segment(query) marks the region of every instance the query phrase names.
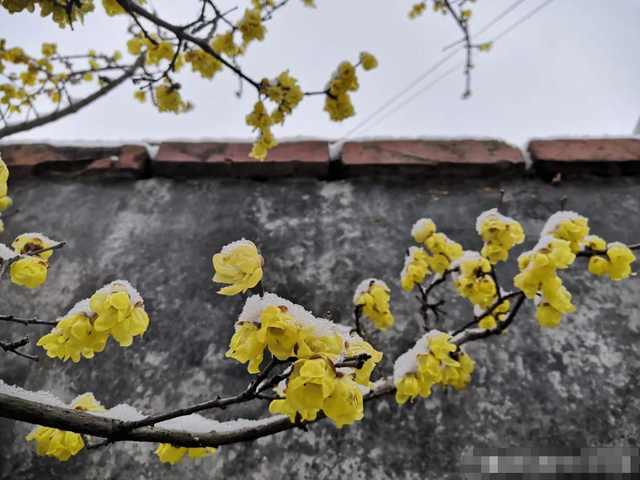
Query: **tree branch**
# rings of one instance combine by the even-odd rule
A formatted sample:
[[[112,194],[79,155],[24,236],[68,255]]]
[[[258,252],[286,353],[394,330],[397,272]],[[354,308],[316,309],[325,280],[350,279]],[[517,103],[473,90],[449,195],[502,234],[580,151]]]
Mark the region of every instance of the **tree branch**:
[[[21,132],[27,131],[48,124],[75,113],[97,100],[106,95],[132,76],[135,72],[144,63],[144,59],[141,55],[134,64],[121,75],[94,93],[64,108],[32,120],[14,124],[9,124],[0,130],[0,139]]]

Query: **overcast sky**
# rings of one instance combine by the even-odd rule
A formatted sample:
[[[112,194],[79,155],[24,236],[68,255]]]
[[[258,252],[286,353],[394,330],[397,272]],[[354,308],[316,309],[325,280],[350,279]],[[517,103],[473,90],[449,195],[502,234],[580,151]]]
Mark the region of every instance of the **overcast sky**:
[[[413,137],[498,137],[520,145],[532,137],[569,136],[631,135],[640,115],[640,0],[557,0],[495,45],[490,53],[476,55],[472,99],[461,100],[464,84],[462,68],[390,116],[378,118],[354,137],[372,136]],[[301,0],[293,0],[269,22],[265,42],[252,44],[241,65],[252,77],[274,76],[288,67],[306,91],[321,89],[340,60],[355,60],[363,49],[378,56],[380,68],[360,74],[361,89],[352,96],[358,116],[341,123],[330,123],[321,97],[306,98],[284,127],[274,131],[278,138],[305,137],[341,138],[370,113],[442,58],[442,47],[461,36],[451,19],[429,13],[414,21],[406,17],[414,0],[316,0],[318,9],[303,8]],[[6,139],[12,141],[28,139],[57,140],[136,140],[253,138],[243,120],[257,98],[248,87],[240,100],[235,95],[239,81],[229,72],[219,73],[211,82],[185,70],[179,74],[184,98],[194,101],[196,110],[179,116],[158,113],[150,104],[141,105],[132,99],[134,88],[130,83],[70,118]],[[60,52],[80,52],[92,48],[99,51],[126,50],[126,18],[110,19],[99,10],[73,31],[60,29],[50,20],[27,14],[9,15],[0,10],[0,37],[35,53],[43,41],[57,41]],[[195,18],[199,3],[194,0],[153,0],[160,14],[174,23]],[[479,0],[474,8],[472,28],[478,29],[516,0]],[[544,1],[528,0],[478,40],[487,41]],[[427,85],[464,58],[462,53],[423,83]],[[249,1],[218,0],[218,5],[224,9]]]

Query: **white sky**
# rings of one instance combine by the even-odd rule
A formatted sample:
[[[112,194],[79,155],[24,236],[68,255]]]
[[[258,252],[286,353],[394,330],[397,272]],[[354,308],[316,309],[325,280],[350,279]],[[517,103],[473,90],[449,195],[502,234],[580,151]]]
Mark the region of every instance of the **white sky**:
[[[488,53],[476,55],[472,99],[461,101],[464,84],[462,69],[367,131],[354,136],[429,137],[499,137],[520,145],[532,137],[630,135],[640,115],[640,0],[557,0],[499,43]],[[452,20],[429,12],[416,21],[406,18],[413,0],[317,0],[318,9],[303,8],[301,0],[293,0],[268,23],[265,42],[252,44],[241,65],[254,78],[273,77],[288,67],[306,91],[322,89],[340,60],[356,60],[362,49],[376,54],[381,66],[375,71],[360,73],[361,89],[352,96],[358,116],[338,124],[330,122],[324,110],[322,97],[307,97],[284,126],[273,131],[279,139],[302,136],[340,139],[355,125],[442,57],[442,47],[461,36]],[[75,115],[44,127],[14,136],[6,140],[142,140],[244,138],[254,137],[243,121],[255,101],[255,92],[246,86],[242,99],[235,98],[238,82],[230,72],[220,73],[210,82],[185,69],[177,76],[183,87],[183,97],[195,102],[196,110],[184,115],[160,114],[150,104],[140,105],[132,97],[134,88],[130,83]],[[43,41],[57,41],[60,52],[77,53],[93,48],[98,51],[126,50],[126,18],[110,19],[99,9],[74,31],[59,29],[51,20],[24,13],[11,16],[0,10],[0,37],[36,53]],[[176,24],[196,17],[199,3],[194,0],[153,0],[159,13]],[[515,0],[477,0],[471,26],[478,29]],[[487,41],[543,1],[528,0],[478,40]],[[462,54],[425,81],[424,86],[464,58]],[[218,0],[217,4],[224,9],[249,1]]]

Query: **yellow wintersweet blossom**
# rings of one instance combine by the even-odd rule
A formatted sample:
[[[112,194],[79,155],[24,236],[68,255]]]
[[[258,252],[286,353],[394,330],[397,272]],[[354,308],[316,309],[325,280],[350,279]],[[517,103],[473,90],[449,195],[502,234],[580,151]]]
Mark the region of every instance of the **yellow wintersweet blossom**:
[[[421,387],[417,373],[409,373],[402,378],[399,383],[396,384],[396,401],[400,404],[404,404],[408,400],[412,401],[421,393]]]
[[[355,111],[350,98],[349,92],[357,91],[359,86],[355,68],[350,62],[345,61],[340,64],[336,73],[334,73],[329,85],[329,91],[326,97],[324,110],[329,113],[331,120],[336,121],[341,121],[346,119],[355,115]]]
[[[615,242],[607,245],[603,248],[595,249],[592,250],[599,250],[606,251],[607,259],[601,256],[595,255],[590,258],[588,268],[590,273],[599,276],[608,275],[613,281],[619,281],[632,275],[631,264],[637,259],[629,247],[619,242]]]
[[[281,414],[289,417],[289,418],[292,423],[296,422],[298,418],[304,421],[312,421],[316,420],[319,409],[312,408],[297,410],[287,398],[276,399],[270,402],[269,409],[270,413],[275,414]],[[286,390],[281,392],[281,396],[286,395]]]
[[[114,16],[127,13],[121,6],[120,6],[116,0],[102,0],[103,7],[108,16]],[[133,0],[139,4],[145,4],[147,0]]]
[[[95,354],[103,351],[106,345],[109,335],[108,331],[97,331],[94,327],[91,317],[96,317],[93,313],[85,309],[61,319],[51,333],[41,337],[37,344],[45,349],[49,357],[56,358],[66,361],[70,359],[75,363],[79,362],[81,357],[92,358]]]
[[[90,309],[98,315],[93,324],[96,332],[108,332],[123,348],[131,345],[134,337],[143,335],[147,330],[149,323],[149,318],[144,309],[143,301],[131,286],[122,281],[117,281],[104,287],[95,293],[90,299]]]
[[[54,245],[54,241],[38,233],[28,233],[17,236],[12,245],[12,247],[17,254],[24,255],[48,248]],[[47,250],[49,251],[39,253],[35,255],[43,259],[47,260],[52,256],[53,252],[52,250]]]
[[[260,371],[259,367],[263,360],[265,344],[259,341],[256,335],[261,327],[251,322],[238,322],[236,326],[236,330],[230,342],[230,347],[225,356],[234,359],[243,364],[249,362],[248,368],[248,372],[254,374]]]
[[[217,34],[214,38],[212,44],[212,48],[219,54],[224,54],[230,57],[233,57],[241,53],[241,48],[235,43],[234,38],[234,29],[228,32],[223,34]]]
[[[475,364],[471,358],[465,352],[461,352],[457,357],[457,365],[446,365],[443,370],[442,386],[452,386],[457,390],[464,390],[471,381],[471,374],[474,370]]]
[[[134,93],[134,98],[140,102],[141,103],[145,103],[147,98],[146,96],[146,92],[139,90]]]
[[[213,56],[208,54],[202,50],[192,50],[185,54],[185,61],[191,64],[193,72],[199,72],[202,78],[212,79],[218,71],[222,70],[223,66],[221,62]]]
[[[432,219],[426,218],[420,218],[414,225],[411,230],[411,234],[415,241],[419,243],[425,243],[428,238],[435,234],[437,229],[436,225]]]
[[[493,303],[497,297],[497,287],[495,282],[491,275],[492,269],[491,263],[485,258],[476,252],[468,252],[454,265],[459,269],[453,273],[454,286],[457,292],[463,297],[468,298],[471,303],[484,309],[489,307]]]
[[[572,264],[576,257],[571,250],[570,242],[550,236],[546,236],[541,239],[532,251],[523,253],[518,259],[518,264],[520,272],[514,279],[514,283],[529,299],[533,299],[540,290],[546,291],[545,295],[558,286],[558,281],[557,269],[565,269]]]
[[[76,433],[43,426],[36,426],[26,438],[27,441],[36,440],[36,453],[40,456],[52,456],[62,461],[66,461],[72,456],[77,454],[85,445],[81,435]],[[75,410],[86,412],[90,411],[97,412],[105,411],[105,408],[96,400],[92,394],[88,393],[79,397],[72,403],[71,408]]]
[[[572,253],[578,253],[581,249],[581,245],[589,232],[588,220],[574,212],[568,211],[561,211],[552,215],[547,221],[541,233],[541,237],[549,235],[569,242]]]
[[[436,274],[444,274],[451,266],[451,262],[455,261],[462,257],[464,252],[462,246],[458,243],[450,239],[443,233],[434,233],[425,240],[425,245],[431,254],[428,261],[429,265]]]
[[[370,70],[374,69],[378,66],[378,62],[375,56],[367,52],[362,52],[360,55],[360,62],[364,70]]]
[[[323,411],[329,418],[335,422],[338,428],[342,428],[345,425],[350,425],[363,418],[363,396],[358,385],[354,379],[354,375],[341,372],[337,372],[331,393],[325,400],[323,404]]]
[[[420,385],[420,396],[426,398],[431,394],[431,388],[442,381],[442,363],[433,353],[430,352],[426,353],[421,353],[416,356],[416,360],[418,367],[418,378]]]
[[[155,98],[159,112],[172,112],[177,114],[191,110],[191,105],[183,101],[178,89],[178,85],[160,85],[155,88]]]
[[[292,407],[299,412],[305,410],[314,409],[319,410],[323,408],[324,402],[331,394],[335,386],[336,373],[335,368],[331,360],[323,355],[319,355],[306,359],[302,359],[295,362],[292,367],[292,372],[287,383],[286,397]]]
[[[37,256],[29,256],[20,259],[11,264],[10,273],[12,282],[20,286],[25,286],[32,289],[37,288],[43,284],[47,277],[47,272],[50,265],[46,260]]]
[[[215,453],[216,449],[211,447],[201,448],[196,448],[176,447],[170,444],[160,444],[155,452],[161,462],[174,465],[182,461],[186,454],[191,459],[198,459],[206,457],[210,453]]]
[[[426,2],[422,2],[413,5],[411,10],[409,14],[409,18],[414,19],[422,15],[426,8]]]
[[[323,354],[332,359],[334,359],[342,353],[345,345],[344,339],[337,333],[326,335],[320,335],[312,328],[307,328],[300,331],[297,342],[296,351],[296,357],[300,359],[309,358],[317,354]]]
[[[218,293],[224,295],[235,295],[241,292],[245,293],[248,289],[253,288],[261,281],[263,274],[264,259],[259,253],[257,247],[253,242],[243,239],[222,247],[221,252],[213,255],[213,265],[216,273],[212,280],[217,283],[230,284],[230,286],[222,288]]]
[[[355,293],[353,301],[355,305],[360,306],[364,315],[372,320],[380,330],[385,330],[393,325],[394,319],[390,311],[390,297],[388,293],[390,289],[383,281],[375,279],[367,279],[360,284]]]
[[[56,52],[58,46],[54,43],[43,43],[42,46],[42,50],[41,48],[42,53],[45,57],[49,57],[53,56]]]
[[[452,338],[449,334],[438,332],[428,338],[428,346],[430,351],[436,358],[444,363],[445,365],[456,366],[457,362],[449,355],[457,350],[457,346],[448,342]]]
[[[243,17],[237,25],[238,30],[242,33],[243,43],[245,47],[254,40],[263,41],[266,30],[262,23],[262,18],[260,10],[256,9],[246,9]]]
[[[514,245],[521,244],[525,238],[523,230],[520,224],[516,221],[499,213],[497,209],[491,209],[481,214],[478,218],[476,224],[476,230],[482,239],[484,244],[481,254],[493,264],[498,262],[507,260],[509,251]]]
[[[371,357],[367,360],[366,360],[361,368],[355,370],[355,382],[371,389],[373,388],[373,384],[370,380],[371,375],[376,366],[383,359],[383,353],[375,350],[371,344],[363,340],[349,341],[346,356],[348,358],[356,357],[359,355],[366,354]]]
[[[401,285],[405,290],[410,291],[414,288],[415,284],[420,284],[424,279],[426,275],[430,273],[428,261],[429,261],[429,257],[423,248],[415,247],[410,247],[409,252],[405,259],[405,264],[401,274]]]
[[[287,314],[287,307],[283,306],[269,306],[263,310],[260,317],[261,325],[260,329],[257,333],[256,337],[259,342],[266,345],[269,350],[278,360],[283,361],[293,356],[295,347],[298,341],[301,330],[300,325],[293,321],[293,317]]]

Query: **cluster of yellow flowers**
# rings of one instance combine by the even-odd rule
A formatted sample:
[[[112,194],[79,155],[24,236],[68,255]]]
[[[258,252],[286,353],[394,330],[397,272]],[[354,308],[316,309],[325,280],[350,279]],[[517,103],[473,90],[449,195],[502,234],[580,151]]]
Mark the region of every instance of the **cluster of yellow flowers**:
[[[523,229],[519,223],[513,219],[500,214],[497,209],[491,209],[481,214],[478,218],[476,224],[476,229],[484,243],[481,253],[483,257],[487,258],[492,264],[507,260],[509,251],[513,246],[523,243],[525,238]]]
[[[74,2],[70,12],[65,9],[70,0],[2,0],[0,6],[7,10],[11,14],[27,11],[33,13],[37,4],[40,9],[40,16],[44,18],[50,15],[53,21],[58,24],[60,28],[64,28],[72,22],[80,21],[83,22],[85,14],[95,11],[95,6],[92,0],[84,0],[81,2]]]
[[[371,54],[363,51],[360,55],[360,62],[355,66],[347,61],[342,62],[339,66],[337,71],[333,75],[328,86],[324,110],[329,113],[330,119],[337,122],[347,119],[355,115],[355,110],[353,106],[349,92],[353,92],[359,89],[358,79],[356,73],[356,68],[359,64],[366,70],[375,69],[378,65],[377,59]]]
[[[96,292],[91,298],[80,302],[66,315],[60,319],[52,331],[40,339],[37,344],[45,349],[49,357],[58,358],[64,361],[70,359],[74,362],[79,362],[82,356],[86,358],[92,358],[95,354],[104,350],[109,336],[113,336],[116,341],[123,347],[131,346],[134,337],[144,334],[149,324],[149,319],[144,307],[144,303],[138,292],[127,281],[119,280],[107,285]]]
[[[359,385],[371,389],[370,375],[383,355],[358,336],[349,334],[349,329],[335,324],[329,320],[317,318],[303,308],[268,292],[262,296],[255,295],[248,299],[236,325],[236,332],[230,342],[230,349],[225,355],[242,363],[248,363],[248,372],[257,374],[266,349],[279,360],[297,359],[285,384],[278,389],[282,399],[272,401],[269,411],[288,415],[293,422],[298,414],[305,420],[313,420],[321,410],[340,427],[362,418],[363,398]],[[353,358],[364,353],[370,356],[359,371],[349,367],[335,367],[343,359]]]
[[[255,40],[261,41],[264,40],[266,29],[262,23],[262,17],[260,9],[252,8],[254,9],[246,9],[243,18],[237,23],[237,29],[241,32],[244,46],[245,47],[251,42]]]
[[[388,293],[390,290],[386,283],[381,280],[371,278],[363,281],[358,287],[355,292],[353,301],[355,305],[360,306],[364,315],[372,320],[379,329],[385,330],[394,325],[394,319],[390,309],[390,297]]]
[[[451,335],[439,331],[433,330],[419,339],[413,348],[406,352],[398,358],[394,366],[394,383],[396,387],[396,399],[398,403],[403,404],[408,400],[413,401],[418,395],[425,398],[429,396],[434,385],[451,386],[458,390],[464,390],[471,380],[471,374],[474,369],[474,363],[469,356],[455,345],[450,343]]]
[[[629,247],[619,242],[613,242],[608,244],[601,238],[594,235],[589,235],[584,238],[584,242],[581,246],[584,251],[601,253],[590,257],[588,267],[589,272],[597,276],[608,276],[615,281],[619,281],[628,277],[632,274],[631,269],[631,264],[637,259]],[[606,258],[601,255],[606,255]]]
[[[433,272],[440,275],[445,273],[451,267],[451,263],[463,256],[463,249],[461,245],[450,239],[443,233],[438,233],[434,222],[427,218],[422,218],[416,222],[412,228],[411,233],[415,241],[424,244],[429,253],[422,247],[411,247],[405,260],[405,265],[401,273],[401,284],[405,290],[411,291],[415,285],[421,283],[427,274]]]
[[[240,293],[245,293],[248,289],[256,287],[263,277],[263,273],[264,259],[259,253],[255,244],[249,240],[241,239],[223,247],[220,253],[213,255],[213,265],[216,273],[212,280],[218,283],[229,284],[229,287],[225,287],[218,291],[219,294],[231,296]]]
[[[246,116],[246,124],[259,131],[259,136],[250,154],[252,158],[263,160],[267,157],[268,151],[278,145],[271,131],[271,127],[276,124],[284,124],[286,115],[290,115],[303,99],[304,95],[296,79],[290,76],[288,71],[284,71],[277,78],[270,80],[266,78],[261,81],[259,88],[260,95],[264,96],[276,104],[275,110],[269,114],[262,100],[256,103],[252,112]]]
[[[36,440],[36,451],[38,455],[55,457],[62,461],[66,461],[72,456],[77,454],[85,445],[84,441],[81,435],[76,433],[38,425],[32,431],[26,438],[27,441]],[[106,409],[94,398],[93,394],[87,393],[75,399],[71,405],[72,409],[85,412],[102,412]]]
[[[174,465],[182,461],[186,454],[191,459],[198,459],[206,457],[210,453],[215,453],[216,449],[211,447],[201,448],[195,448],[177,447],[170,444],[160,444],[155,453],[156,453],[161,462]]]
[[[468,299],[473,304],[485,309],[492,305],[497,298],[497,286],[492,275],[492,267],[491,263],[477,252],[467,251],[460,259],[452,264],[454,270],[453,275],[454,286],[457,292],[463,297]]]
[[[631,275],[631,263],[636,260],[632,251],[626,246],[618,242],[607,244],[603,239],[589,234],[588,220],[574,212],[562,211],[556,213],[549,218],[542,230],[540,240],[533,250],[523,253],[518,260],[520,272],[514,279],[514,283],[530,299],[535,298],[537,309],[536,317],[542,326],[553,328],[558,326],[564,314],[575,311],[575,307],[571,302],[572,297],[557,274],[557,269],[565,269],[574,262],[577,253],[584,252],[592,254],[589,263],[589,271],[596,275],[608,275],[615,280],[620,280]],[[608,259],[601,256],[606,254]]]
[[[7,105],[9,114],[21,114],[25,107],[33,108],[35,102],[39,96],[46,96],[54,103],[59,103],[63,100],[61,93],[65,87],[93,81],[95,77],[93,72],[103,67],[116,67],[122,56],[117,50],[113,55],[98,54],[91,49],[86,55],[74,56],[74,62],[83,61],[88,62],[88,68],[75,68],[68,57],[58,55],[56,43],[43,43],[41,49],[42,57],[31,56],[19,47],[7,48],[5,39],[0,39],[0,73],[4,73],[7,83],[0,83],[0,104]],[[99,77],[99,83],[103,84],[105,80]],[[62,71],[55,70],[62,67]]]

